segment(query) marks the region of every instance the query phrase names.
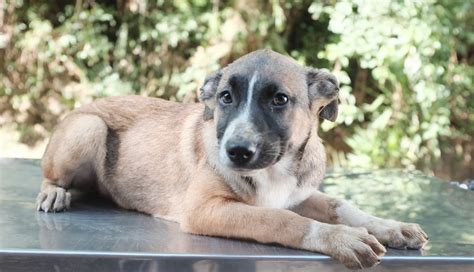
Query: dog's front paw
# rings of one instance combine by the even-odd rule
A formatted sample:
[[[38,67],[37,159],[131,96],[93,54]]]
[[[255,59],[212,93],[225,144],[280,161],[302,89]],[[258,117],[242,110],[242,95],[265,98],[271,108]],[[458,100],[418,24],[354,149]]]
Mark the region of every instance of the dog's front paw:
[[[400,249],[408,248],[415,249],[420,249],[426,244],[428,240],[428,236],[418,224],[398,222],[398,221],[383,219],[379,221],[368,226],[369,232],[375,236],[380,242],[390,247]]]
[[[374,236],[369,234],[365,228],[357,228],[340,225],[323,225],[313,227],[313,229],[305,238],[303,246],[327,254],[337,259],[347,267],[351,269],[360,269],[372,267],[380,263],[380,258],[385,254],[386,250],[382,244],[380,244]]]
[[[60,187],[50,186],[46,189],[41,191],[38,195],[36,201],[38,211],[43,210],[41,211],[48,212],[57,212],[65,210],[70,207],[71,199],[71,194],[64,189]]]

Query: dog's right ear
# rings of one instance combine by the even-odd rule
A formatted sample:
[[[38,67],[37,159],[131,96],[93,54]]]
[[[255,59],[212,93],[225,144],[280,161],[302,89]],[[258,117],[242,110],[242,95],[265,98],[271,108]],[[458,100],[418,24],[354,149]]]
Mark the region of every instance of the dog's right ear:
[[[205,80],[203,85],[200,89],[200,94],[199,98],[205,105],[204,115],[203,116],[205,121],[213,119],[215,106],[216,106],[216,101],[215,96],[220,79],[222,75],[222,71],[221,69],[209,75]]]
[[[311,111],[318,114],[322,118],[329,120],[333,122],[336,120],[338,113],[338,105],[339,101],[338,97],[339,89],[339,84],[335,76],[327,71],[310,68],[307,73],[308,89]]]

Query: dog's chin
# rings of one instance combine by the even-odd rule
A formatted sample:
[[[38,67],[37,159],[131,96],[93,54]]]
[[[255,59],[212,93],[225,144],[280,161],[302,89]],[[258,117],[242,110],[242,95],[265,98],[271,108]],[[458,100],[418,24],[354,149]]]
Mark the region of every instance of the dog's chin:
[[[245,167],[239,166],[234,165],[232,162],[228,161],[225,165],[228,169],[242,175],[250,175],[263,170],[270,167],[275,164],[274,161],[262,163],[264,162],[258,162],[258,161]]]
[[[250,176],[255,174],[260,170],[258,169],[249,169],[245,168],[229,167],[230,170],[239,175],[244,176]]]

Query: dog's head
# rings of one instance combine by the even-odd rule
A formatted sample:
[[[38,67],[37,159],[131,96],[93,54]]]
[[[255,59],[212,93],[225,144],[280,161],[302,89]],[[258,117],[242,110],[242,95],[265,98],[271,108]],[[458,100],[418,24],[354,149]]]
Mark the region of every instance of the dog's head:
[[[200,99],[205,104],[204,119],[208,121],[213,120],[217,130],[217,139],[219,146],[219,159],[226,166],[237,171],[247,171],[265,168],[278,162],[285,154],[294,152],[304,147],[317,120],[318,116],[332,121],[336,120],[338,108],[338,83],[335,77],[328,72],[301,66],[292,59],[269,50],[259,50],[240,58],[231,64],[209,76],[201,88]]]

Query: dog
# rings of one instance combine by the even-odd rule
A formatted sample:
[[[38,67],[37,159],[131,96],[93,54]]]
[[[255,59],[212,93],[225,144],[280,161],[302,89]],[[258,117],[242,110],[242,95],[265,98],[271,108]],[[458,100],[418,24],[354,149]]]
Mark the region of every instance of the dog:
[[[390,247],[421,249],[429,238],[419,225],[378,218],[353,207],[345,201],[336,199],[317,191],[325,173],[326,157],[322,142],[318,135],[319,118],[335,121],[338,113],[338,82],[334,75],[324,70],[301,66],[291,58],[269,50],[259,50],[244,56],[207,77],[200,91],[201,103],[187,104],[137,96],[112,97],[101,99],[72,111],[57,127],[51,137],[42,160],[43,180],[37,200],[37,209],[46,212],[58,212],[69,208],[71,202],[82,194],[93,191],[110,198],[121,207],[177,222],[182,231],[193,234],[248,239],[264,243],[275,243],[294,248],[324,253],[337,259],[350,269],[369,268],[379,263],[386,250],[383,244]]]

